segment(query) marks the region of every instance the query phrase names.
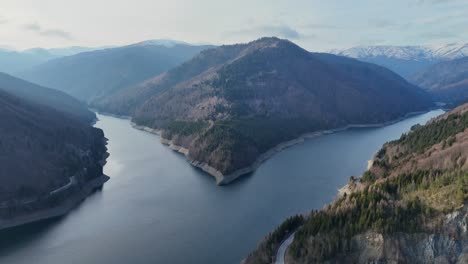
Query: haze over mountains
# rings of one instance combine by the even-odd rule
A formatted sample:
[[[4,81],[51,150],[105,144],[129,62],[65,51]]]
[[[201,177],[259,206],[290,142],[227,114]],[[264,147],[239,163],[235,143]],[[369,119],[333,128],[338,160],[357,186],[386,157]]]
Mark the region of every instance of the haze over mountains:
[[[21,78],[49,87],[66,92],[81,100],[89,102],[100,97],[105,97],[119,90],[135,84],[169,69],[187,60],[202,50],[211,46],[196,46],[168,40],[148,41],[122,47],[104,49],[77,54],[52,60],[24,71],[18,74]]]
[[[89,51],[97,48],[75,47],[69,47],[67,48],[55,48],[51,49],[37,48],[30,49],[22,51],[18,51],[6,49],[0,49],[0,71],[5,73],[14,74],[25,70],[43,63],[52,59],[64,56],[68,56],[76,54],[82,52]]]
[[[340,50],[332,50],[331,53],[354,58],[364,61],[374,63],[388,68],[406,78],[408,78],[418,72],[425,69],[430,66],[439,62],[455,59],[468,56],[468,43],[451,43],[453,44],[439,45],[415,46],[361,46]]]
[[[281,142],[293,139],[304,133],[324,129],[331,129],[351,124],[380,123],[398,118],[410,112],[428,109],[432,104],[428,94],[392,72],[382,67],[339,56],[308,52],[289,41],[276,38],[264,38],[245,44],[229,45],[207,50],[185,63],[167,72],[133,87],[128,88],[92,105],[102,111],[123,115],[131,115],[136,124],[163,130],[163,139],[170,140],[173,145],[182,147],[194,165],[199,166],[217,177],[218,183],[225,183],[245,172],[264,153]]]
[[[95,114],[87,109],[86,105],[67,94],[63,92],[41,86],[25,81],[4,73],[0,73],[0,89],[17,97],[37,103],[67,114],[87,123],[93,122],[96,118]]]
[[[424,88],[428,91],[435,95],[436,100],[453,103],[455,105],[468,101],[468,57],[463,57],[463,58],[442,62],[434,65],[414,75],[410,79],[410,81]]]

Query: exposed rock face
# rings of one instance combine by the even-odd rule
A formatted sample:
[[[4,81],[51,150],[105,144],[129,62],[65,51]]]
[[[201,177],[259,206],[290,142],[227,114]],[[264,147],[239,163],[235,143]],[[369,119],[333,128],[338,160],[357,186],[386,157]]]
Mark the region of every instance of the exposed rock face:
[[[188,150],[188,157],[193,163],[225,176],[235,175],[242,171],[249,172],[260,157],[282,142],[287,142],[309,132],[332,129],[352,124],[376,124],[399,118],[410,112],[426,110],[433,104],[426,93],[385,68],[356,60],[328,54],[310,53],[289,41],[276,38],[263,38],[246,44],[230,45],[204,51],[186,63],[154,78],[96,103],[96,107],[102,111],[133,116],[132,121],[141,126],[162,130],[162,137]]]
[[[370,231],[354,236],[350,240],[342,239],[343,244],[349,243],[349,252],[340,254],[323,262],[326,263],[434,263],[456,263],[458,264],[467,263],[468,257],[468,234],[467,230],[468,216],[468,206],[462,209],[446,215],[440,229],[433,233],[415,233],[411,234],[399,232],[392,234],[386,234]],[[308,242],[310,250],[317,250],[310,255],[316,254],[320,256],[321,252],[317,245],[327,246],[327,244],[331,242],[326,240],[329,238],[325,235],[310,238]],[[288,255],[286,263],[291,264],[320,262],[322,261],[309,259],[302,261],[298,261]]]
[[[313,212],[304,220],[304,224],[295,231],[294,239],[285,256],[288,263],[467,263],[468,253],[468,104],[464,104],[445,114],[428,122],[425,126],[417,126],[397,140],[388,143],[373,157],[368,169],[361,178],[351,177],[350,182],[341,189],[336,200],[322,210]],[[269,263],[275,258],[274,254],[279,245],[278,241],[286,238],[293,228],[287,221],[275,231],[276,237],[268,236],[250,256],[246,259],[245,263]],[[290,230],[282,233],[277,230]]]

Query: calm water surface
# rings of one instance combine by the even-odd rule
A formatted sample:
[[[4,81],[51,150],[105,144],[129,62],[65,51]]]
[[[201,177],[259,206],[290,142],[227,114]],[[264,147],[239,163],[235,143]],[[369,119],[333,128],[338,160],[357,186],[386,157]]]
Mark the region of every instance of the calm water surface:
[[[183,156],[172,151],[160,144],[157,136],[133,129],[126,120],[101,115],[96,126],[103,129],[109,141],[108,149],[111,155],[104,172],[112,178],[100,192],[93,194],[78,207],[66,216],[56,220],[27,226],[0,233],[0,263],[24,264],[103,263],[237,263],[251,251],[262,237],[291,215],[319,208],[333,199],[338,188],[346,184],[350,175],[360,175],[365,169],[369,158],[387,141],[397,138],[416,123],[424,123],[432,117],[439,115],[443,111],[432,111],[383,128],[356,129],[316,138],[279,153],[265,163],[254,173],[222,188],[215,185],[214,179],[189,165]]]

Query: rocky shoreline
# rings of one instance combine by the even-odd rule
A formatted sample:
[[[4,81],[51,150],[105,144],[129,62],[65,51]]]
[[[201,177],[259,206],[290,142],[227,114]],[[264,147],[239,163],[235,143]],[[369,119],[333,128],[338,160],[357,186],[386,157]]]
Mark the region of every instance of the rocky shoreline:
[[[242,176],[255,171],[265,161],[277,153],[285,149],[304,142],[307,139],[311,139],[320,136],[344,131],[355,128],[375,128],[387,126],[398,122],[415,115],[426,113],[435,109],[429,109],[431,110],[408,113],[397,119],[381,123],[373,124],[352,124],[339,128],[327,130],[323,130],[306,133],[294,139],[280,143],[258,157],[254,163],[249,166],[239,169],[228,175],[224,175],[217,169],[203,162],[195,160],[189,158],[189,150],[181,146],[174,144],[171,140],[165,139],[161,136],[163,130],[161,130],[139,125],[131,121],[131,124],[133,128],[154,134],[159,135],[161,143],[167,145],[169,148],[182,154],[188,159],[191,165],[201,169],[203,171],[214,177],[217,185],[225,185],[230,183]]]

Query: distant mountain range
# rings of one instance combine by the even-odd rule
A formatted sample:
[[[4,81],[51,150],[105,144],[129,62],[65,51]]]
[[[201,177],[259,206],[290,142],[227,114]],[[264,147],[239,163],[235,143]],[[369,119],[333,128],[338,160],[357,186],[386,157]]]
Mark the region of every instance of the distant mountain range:
[[[86,105],[67,94],[63,92],[41,86],[25,81],[4,73],[0,73],[0,89],[12,95],[22,99],[32,101],[37,104],[40,104],[67,114],[87,123],[90,123],[94,121],[96,117],[94,113],[88,110]]]
[[[212,46],[195,46],[167,40],[153,40],[122,47],[104,49],[80,53],[75,55],[58,58],[36,66],[17,74],[21,78],[49,87],[66,92],[83,101],[91,101],[106,96],[126,87],[131,86],[144,80],[167,70],[189,59],[199,52]]]
[[[388,68],[406,78],[408,78],[414,74],[432,65],[442,61],[450,60],[468,56],[468,43],[453,43],[455,44],[423,46],[362,46],[339,50],[332,50],[331,53],[358,59],[364,61],[374,63]]]
[[[95,115],[75,99],[61,92],[41,87],[1,73],[0,78],[0,119],[3,125],[0,126],[0,229],[60,215],[65,213],[85,197],[93,188],[101,186],[109,178],[103,175],[102,169],[106,156],[106,142],[102,131],[92,127],[91,123],[94,119]]]
[[[441,62],[419,72],[411,77],[410,81],[424,88],[428,91],[435,95],[436,100],[451,103],[455,105],[468,101],[468,57],[464,57],[462,58]]]
[[[18,51],[5,49],[0,49],[0,72],[12,74],[22,71],[40,64],[52,59],[64,56],[74,55],[75,54],[86,51],[94,50],[93,48],[79,47],[69,47],[67,48],[58,48],[50,49],[38,48],[30,49],[22,51]]]
[[[155,39],[153,40],[147,40],[132,44],[129,46],[149,46],[147,45],[154,46],[164,46],[169,48],[173,47],[177,45],[190,45],[192,44],[182,41],[167,39]]]
[[[340,56],[308,52],[289,41],[276,38],[263,38],[246,44],[230,45],[206,50],[183,64],[137,85],[124,89],[112,96],[94,102],[93,106],[102,111],[122,115],[131,115],[135,124],[159,130],[164,141],[187,155],[193,164],[214,175],[219,183],[227,183],[242,174],[251,171],[270,149],[282,142],[292,140],[308,132],[337,128],[352,124],[376,124],[399,118],[410,112],[428,109],[432,104],[428,94],[391,71],[379,66]]]
[[[70,46],[72,47],[56,48],[35,48],[29,49],[22,51],[22,53],[27,54],[47,54],[53,57],[58,57],[69,56],[84,52],[85,52],[96,50],[103,49],[106,47],[100,47],[94,48],[88,47],[74,46]]]

